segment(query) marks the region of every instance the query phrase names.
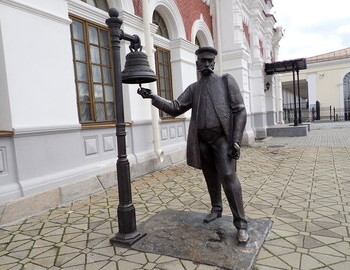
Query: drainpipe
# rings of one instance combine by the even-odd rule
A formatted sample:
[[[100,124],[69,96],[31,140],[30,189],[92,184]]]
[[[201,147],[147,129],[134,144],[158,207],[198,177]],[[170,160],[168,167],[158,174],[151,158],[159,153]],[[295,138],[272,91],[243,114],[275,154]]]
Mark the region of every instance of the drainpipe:
[[[222,56],[221,35],[220,28],[221,30],[220,21],[220,13],[219,0],[216,0],[215,5],[215,14],[216,28],[217,48],[218,54],[216,58],[217,58],[218,68],[219,74],[221,74],[223,73]]]
[[[149,11],[149,0],[142,0],[143,16],[144,31],[145,41],[145,46],[146,52],[148,56],[150,67],[155,71],[155,65],[153,47],[153,39],[151,35],[150,25],[151,21]],[[160,162],[164,162],[164,153],[160,145],[159,117],[158,109],[151,105],[152,126],[153,136],[153,141],[154,151],[158,158]],[[157,92],[157,88],[155,83],[150,83],[149,87],[151,91],[155,93]]]

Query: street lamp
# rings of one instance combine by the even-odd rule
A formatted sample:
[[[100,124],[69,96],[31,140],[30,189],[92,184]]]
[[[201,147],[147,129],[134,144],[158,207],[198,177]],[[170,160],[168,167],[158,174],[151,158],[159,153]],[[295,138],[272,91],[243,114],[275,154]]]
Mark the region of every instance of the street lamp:
[[[117,173],[119,201],[117,212],[119,231],[114,237],[109,240],[112,245],[118,244],[126,246],[130,246],[146,235],[138,232],[136,226],[136,219],[135,208],[132,202],[130,171],[129,163],[126,152],[126,136],[124,114],[123,96],[122,87],[122,82],[127,83],[136,84],[146,83],[156,81],[156,76],[149,66],[147,59],[147,55],[141,52],[142,48],[138,35],[128,35],[120,28],[123,22],[119,17],[119,12],[114,8],[109,9],[109,18],[105,21],[109,29],[111,40],[114,71],[114,84],[116,111],[116,131],[118,151],[117,168]],[[127,55],[126,68],[123,72],[123,77],[121,72],[120,43],[122,39],[131,42],[130,48],[131,52]]]

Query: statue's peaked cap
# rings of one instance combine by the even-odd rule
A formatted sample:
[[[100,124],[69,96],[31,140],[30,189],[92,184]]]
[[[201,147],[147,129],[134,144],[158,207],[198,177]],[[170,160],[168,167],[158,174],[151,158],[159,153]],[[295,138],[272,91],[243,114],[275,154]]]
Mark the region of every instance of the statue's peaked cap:
[[[198,55],[202,53],[211,53],[215,55],[216,56],[218,52],[217,51],[215,48],[211,47],[202,47],[198,49],[195,52],[196,55]]]

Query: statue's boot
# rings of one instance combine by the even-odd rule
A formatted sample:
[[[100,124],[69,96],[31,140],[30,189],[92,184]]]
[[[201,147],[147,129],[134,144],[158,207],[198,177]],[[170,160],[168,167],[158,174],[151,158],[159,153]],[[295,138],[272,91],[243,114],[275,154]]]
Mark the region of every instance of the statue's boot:
[[[208,223],[215,220],[216,219],[221,217],[222,215],[222,213],[220,212],[213,211],[211,212],[204,217],[204,220],[203,218],[204,223]]]
[[[238,229],[237,234],[237,239],[239,243],[245,244],[247,243],[249,239],[249,235],[247,230],[245,229]]]

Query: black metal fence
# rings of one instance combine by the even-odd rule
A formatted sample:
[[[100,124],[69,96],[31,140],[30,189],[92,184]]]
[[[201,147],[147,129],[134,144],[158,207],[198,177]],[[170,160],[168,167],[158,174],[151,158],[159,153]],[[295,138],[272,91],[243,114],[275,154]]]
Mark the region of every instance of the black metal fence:
[[[345,108],[337,108],[331,106],[327,107],[320,107],[319,114],[320,115],[317,115],[317,111],[315,109],[313,115],[313,120],[320,120],[339,121],[350,121],[350,110],[349,108],[343,109]]]
[[[294,123],[294,109],[286,108],[284,108],[284,122],[287,123]],[[309,122],[310,120],[310,116],[309,109],[305,108],[302,108],[301,111],[301,116],[302,122]],[[297,119],[299,119],[299,110],[297,107]]]
[[[327,107],[322,107],[318,106],[310,108],[309,110],[307,102],[301,105],[301,116],[302,122],[310,122],[319,120],[326,121],[350,121],[350,108],[336,108],[331,106]],[[294,104],[284,104],[284,123],[294,123]],[[297,105],[297,119],[299,119],[299,108]]]
[[[283,103],[284,118],[284,122],[287,123],[294,123],[294,103],[285,103],[284,105]],[[302,122],[306,122],[310,121],[309,104],[307,101],[305,102],[301,102],[300,107],[301,114],[301,118]],[[299,105],[298,103],[296,107],[297,113],[297,118],[299,121]]]

